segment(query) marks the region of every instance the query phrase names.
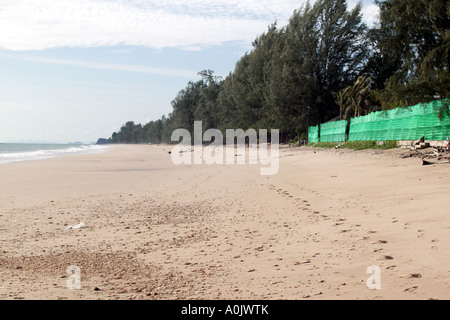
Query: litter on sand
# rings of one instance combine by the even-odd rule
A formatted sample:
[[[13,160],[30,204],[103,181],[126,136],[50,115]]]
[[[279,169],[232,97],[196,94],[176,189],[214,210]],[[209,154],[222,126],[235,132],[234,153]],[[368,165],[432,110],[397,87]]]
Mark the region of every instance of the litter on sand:
[[[67,229],[81,229],[86,227],[86,226],[84,222],[80,222],[78,225],[74,226],[68,226]]]

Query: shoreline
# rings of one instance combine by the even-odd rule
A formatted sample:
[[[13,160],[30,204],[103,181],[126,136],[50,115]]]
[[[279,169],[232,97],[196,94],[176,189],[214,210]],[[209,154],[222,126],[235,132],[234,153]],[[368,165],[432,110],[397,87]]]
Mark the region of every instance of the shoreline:
[[[280,170],[276,176],[261,176],[257,165],[173,165],[170,159],[171,146],[139,145],[115,145],[102,154],[67,156],[43,160],[0,164],[0,247],[0,299],[140,299],[235,300],[370,299],[449,299],[450,276],[448,272],[450,245],[449,237],[450,219],[447,213],[450,202],[446,191],[450,185],[447,165],[421,167],[419,159],[400,157],[401,151],[361,151],[280,147]],[[381,290],[369,290],[366,285],[368,266],[379,265],[381,272]],[[68,290],[68,266],[79,266],[81,274],[81,290]],[[66,229],[81,222],[87,227],[79,229]]]
[[[28,150],[10,150],[6,153],[5,150],[1,150],[0,155],[0,165],[15,162],[32,161],[36,161],[50,159],[67,156],[76,155],[96,154],[106,152],[108,147],[107,146],[93,145],[84,145],[62,144],[17,144],[11,143],[3,145],[26,145],[30,147],[35,147]],[[40,148],[46,146],[45,150]]]

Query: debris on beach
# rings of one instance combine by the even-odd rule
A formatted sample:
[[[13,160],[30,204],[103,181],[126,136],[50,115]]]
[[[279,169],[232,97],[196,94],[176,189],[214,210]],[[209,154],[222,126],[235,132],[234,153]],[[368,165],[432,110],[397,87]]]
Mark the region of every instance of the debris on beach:
[[[434,162],[428,161],[424,159],[422,159],[423,164],[422,162],[422,164],[423,166],[428,165],[443,164],[445,164],[450,163],[450,159],[449,161],[442,161]]]
[[[69,226],[68,225],[67,230],[72,229],[81,229],[86,227],[85,223],[84,222],[80,222],[78,225],[74,226]]]
[[[422,165],[446,164],[450,163],[450,153],[443,148],[433,147],[428,147],[419,151],[417,148],[412,148],[407,152],[402,154],[400,158],[420,158],[422,161]]]

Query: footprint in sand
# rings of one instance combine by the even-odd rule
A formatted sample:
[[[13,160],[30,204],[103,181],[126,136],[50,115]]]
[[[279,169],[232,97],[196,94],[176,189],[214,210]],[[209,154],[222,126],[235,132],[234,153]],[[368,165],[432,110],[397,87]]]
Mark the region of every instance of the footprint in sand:
[[[418,288],[418,286],[414,286],[409,288],[408,288],[403,291],[405,292],[415,292]]]
[[[392,265],[385,268],[388,270],[392,270],[396,268],[398,266],[394,265]]]

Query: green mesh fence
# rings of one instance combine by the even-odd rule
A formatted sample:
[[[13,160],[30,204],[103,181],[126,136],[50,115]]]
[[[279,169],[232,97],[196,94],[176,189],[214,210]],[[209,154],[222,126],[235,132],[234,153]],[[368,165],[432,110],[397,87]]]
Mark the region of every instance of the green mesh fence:
[[[349,141],[363,141],[374,140],[378,141],[395,140],[418,140],[424,136],[426,140],[445,140],[450,134],[450,117],[446,117],[441,121],[438,116],[440,108],[447,101],[441,100],[437,100],[429,103],[422,103],[411,107],[395,109],[386,111],[375,112],[365,116],[350,119],[350,126]]]
[[[325,123],[320,125],[320,141],[323,142],[342,142],[347,140],[346,130],[347,128],[347,121],[345,120],[340,120],[342,121],[337,121]]]
[[[348,140],[355,141],[418,140],[423,137],[427,140],[446,140],[450,135],[450,115],[439,120],[439,112],[444,103],[449,103],[448,99],[444,100],[437,100],[427,103],[421,103],[412,107],[395,109],[387,111],[374,112],[365,116],[350,119],[350,130]],[[346,141],[346,134],[347,120],[325,123],[320,125],[320,138],[319,135],[319,126],[310,127],[308,131],[308,138],[310,143],[325,142],[339,142]]]
[[[313,127],[309,127],[308,132],[308,142],[311,143],[318,143],[319,141],[319,125]]]

